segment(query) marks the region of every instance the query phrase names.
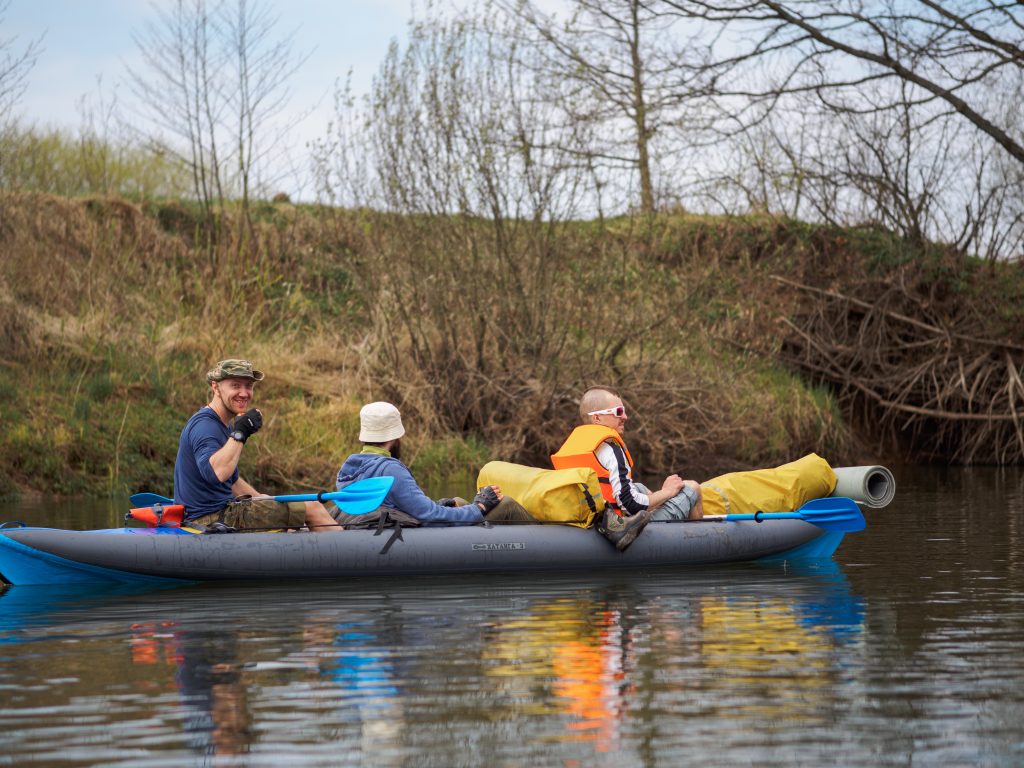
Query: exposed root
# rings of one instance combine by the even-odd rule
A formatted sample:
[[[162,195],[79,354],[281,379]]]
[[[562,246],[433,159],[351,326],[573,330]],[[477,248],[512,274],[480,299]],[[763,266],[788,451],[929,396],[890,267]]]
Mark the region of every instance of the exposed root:
[[[875,429],[895,444],[906,444],[914,452],[959,463],[1017,464],[1024,461],[1024,346],[979,335],[971,318],[963,314],[940,318],[900,284],[885,284],[871,301],[773,276],[775,280],[806,293],[803,314],[782,320],[788,332],[778,354],[787,364],[837,387],[842,403],[850,412],[877,422]]]

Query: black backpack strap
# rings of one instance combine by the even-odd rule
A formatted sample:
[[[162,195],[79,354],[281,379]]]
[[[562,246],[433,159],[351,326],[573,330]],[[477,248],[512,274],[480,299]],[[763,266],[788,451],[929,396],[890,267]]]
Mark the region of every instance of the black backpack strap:
[[[393,544],[397,541],[404,541],[402,533],[402,527],[396,523],[394,527],[394,532],[380,552],[381,555],[387,554]]]
[[[385,545],[379,553],[381,555],[385,555],[396,541],[404,541],[402,533],[402,527],[398,518],[391,521],[393,525],[394,531]],[[379,535],[382,531],[387,520],[391,518],[390,513],[385,512],[381,517],[377,532],[373,535]]]
[[[597,510],[596,503],[586,483],[580,483],[585,499],[592,514],[596,514]]]

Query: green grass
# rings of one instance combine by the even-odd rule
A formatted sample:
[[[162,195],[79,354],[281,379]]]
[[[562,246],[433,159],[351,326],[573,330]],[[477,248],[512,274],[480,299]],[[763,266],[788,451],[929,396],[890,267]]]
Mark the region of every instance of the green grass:
[[[465,438],[449,438],[429,441],[417,451],[410,468],[421,487],[432,489],[438,489],[435,496],[463,496],[470,500],[475,493],[475,481],[480,468],[492,458],[488,446],[472,435]]]

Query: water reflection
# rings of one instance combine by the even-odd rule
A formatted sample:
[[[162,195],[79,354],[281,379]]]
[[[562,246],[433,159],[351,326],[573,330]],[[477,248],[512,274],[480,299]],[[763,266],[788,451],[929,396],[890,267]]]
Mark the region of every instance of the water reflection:
[[[663,582],[656,577],[639,588],[612,583],[581,595],[532,600],[520,616],[491,624],[485,649],[486,673],[524,700],[539,680],[550,680],[544,712],[562,717],[565,742],[591,742],[598,753],[616,751],[620,741],[619,724],[626,720],[653,716],[662,698],[700,700],[713,708],[736,692],[763,689],[763,697],[745,695],[728,708],[733,716],[775,717],[782,708],[816,717],[829,701],[841,667],[838,651],[858,640],[863,630],[864,600],[852,594],[840,567],[832,563],[789,572],[749,570],[756,582],[738,583],[723,572],[723,581],[715,588],[708,582],[715,577],[703,573],[700,585],[670,577]],[[769,682],[785,678],[787,686],[767,690]],[[656,695],[637,696],[642,687]]]
[[[358,750],[363,754],[376,756],[377,764],[400,765],[401,761],[379,759],[400,742],[405,719],[402,704],[402,689],[399,684],[400,676],[393,661],[392,644],[397,638],[387,639],[392,623],[385,619],[367,619],[347,620],[339,613],[325,612],[307,619],[303,636],[306,653],[316,660],[316,668],[322,682],[317,695],[334,707],[340,719],[350,728],[358,731]]]
[[[432,764],[465,763],[465,739],[484,750],[506,741],[511,729],[526,743],[544,743],[562,761],[588,754],[616,761],[635,739],[637,723],[664,723],[702,711],[720,711],[734,718],[762,721],[787,709],[787,717],[824,722],[842,669],[843,649],[861,639],[864,609],[840,568],[833,563],[827,568],[737,567],[682,573],[668,571],[579,581],[558,577],[489,577],[480,580],[420,579],[414,583],[371,580],[346,584],[299,584],[277,587],[199,585],[144,593],[136,587],[100,591],[15,587],[0,594],[0,688],[20,690],[0,712],[10,727],[0,739],[5,755],[45,759],[39,736],[58,727],[86,765],[98,757],[88,738],[98,732],[134,734],[101,754],[127,760],[129,749],[150,749],[169,759],[186,755],[196,763],[245,764],[256,752],[264,762],[299,750],[313,762],[338,754],[339,745],[378,764],[402,764],[428,753]],[[31,716],[41,706],[49,707],[45,725]],[[97,653],[113,662],[89,668]],[[55,684],[51,668],[58,663],[64,671]],[[677,734],[663,748],[673,755]],[[95,724],[82,726],[86,711]]]
[[[160,636],[169,638],[161,661],[174,665],[176,686],[180,696],[188,745],[202,755],[239,755],[246,752],[252,736],[250,725],[252,718],[249,706],[248,683],[242,679],[242,663],[239,651],[239,638],[236,633],[219,631],[216,627],[205,630],[177,627],[173,621],[160,622]]]

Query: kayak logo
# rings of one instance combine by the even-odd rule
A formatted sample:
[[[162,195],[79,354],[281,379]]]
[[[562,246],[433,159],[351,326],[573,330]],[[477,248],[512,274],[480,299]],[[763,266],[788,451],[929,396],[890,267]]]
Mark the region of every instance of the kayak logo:
[[[497,551],[520,550],[525,549],[525,543],[519,542],[505,542],[503,543],[476,543],[471,546],[474,551]]]

